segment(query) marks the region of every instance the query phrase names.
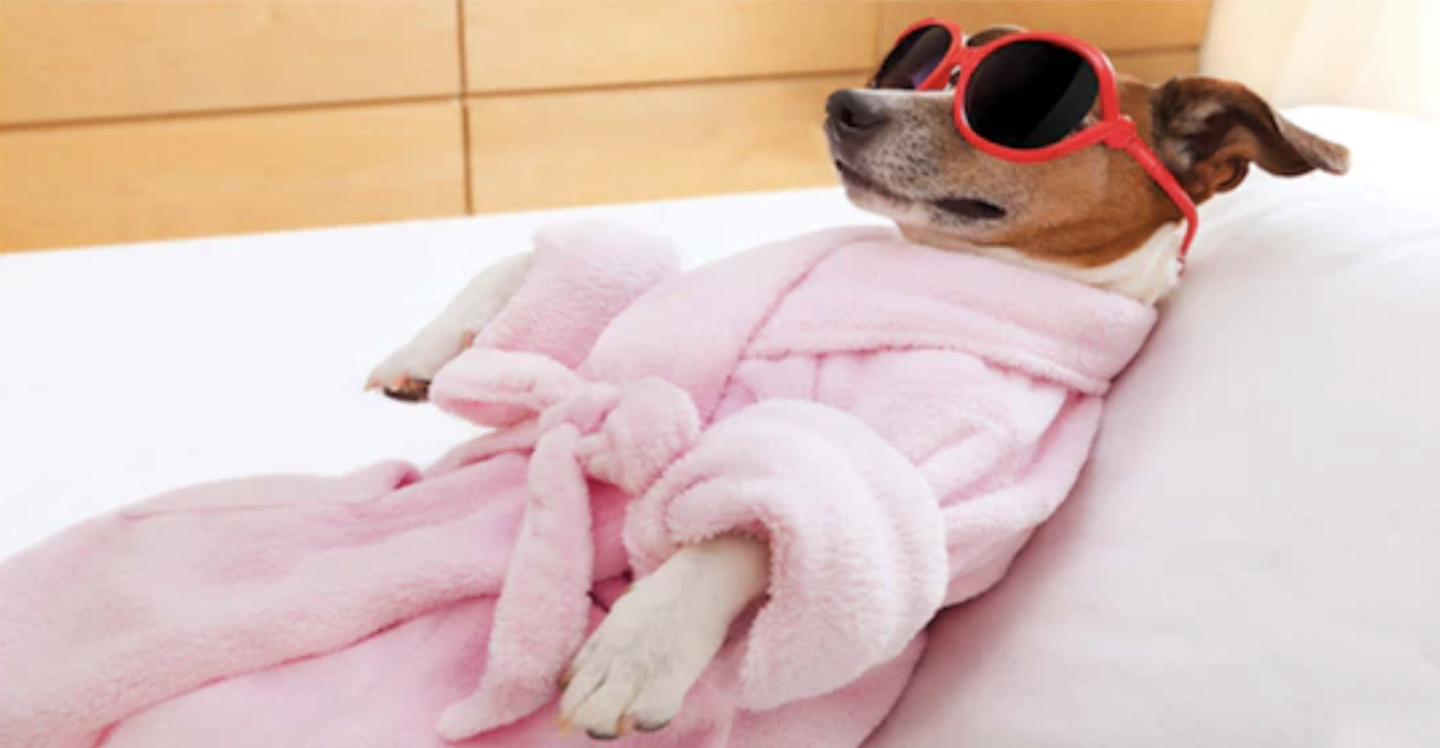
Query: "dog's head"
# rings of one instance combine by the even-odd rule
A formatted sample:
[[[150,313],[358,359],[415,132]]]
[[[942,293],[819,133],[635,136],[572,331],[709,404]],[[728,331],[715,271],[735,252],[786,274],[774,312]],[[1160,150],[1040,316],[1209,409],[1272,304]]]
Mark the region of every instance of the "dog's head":
[[[943,248],[975,252],[1048,269],[1153,302],[1173,285],[1177,240],[1157,241],[1160,230],[1181,220],[1180,210],[1125,151],[1098,145],[1040,164],[1013,163],[975,149],[959,134],[952,118],[953,93],[849,89],[835,92],[828,101],[825,129],[834,161],[852,203],[892,219],[911,240]],[[1299,128],[1275,112],[1263,99],[1240,84],[1199,77],[1182,77],[1156,87],[1122,75],[1118,83],[1122,110],[1138,124],[1141,135],[1197,204],[1240,185],[1252,164],[1277,175],[1295,176],[1317,169],[1342,174],[1349,163],[1346,149]],[[971,46],[988,43],[1016,29],[990,29],[970,39]],[[1138,255],[1170,252],[1170,263]]]

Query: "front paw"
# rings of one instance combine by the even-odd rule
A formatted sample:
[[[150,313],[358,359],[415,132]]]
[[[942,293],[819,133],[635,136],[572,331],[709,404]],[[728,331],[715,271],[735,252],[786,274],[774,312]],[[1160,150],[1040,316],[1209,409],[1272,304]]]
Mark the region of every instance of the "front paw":
[[[472,344],[475,337],[475,333],[461,330],[449,331],[427,330],[388,357],[370,373],[365,389],[380,389],[387,397],[404,402],[422,402],[427,399],[429,386],[437,372]]]
[[[651,578],[617,601],[611,612],[589,639],[567,672],[560,708],[562,729],[577,728],[596,739],[616,739],[637,730],[647,732],[663,729],[677,715],[685,697],[724,642],[729,619],[699,603],[673,580]]]

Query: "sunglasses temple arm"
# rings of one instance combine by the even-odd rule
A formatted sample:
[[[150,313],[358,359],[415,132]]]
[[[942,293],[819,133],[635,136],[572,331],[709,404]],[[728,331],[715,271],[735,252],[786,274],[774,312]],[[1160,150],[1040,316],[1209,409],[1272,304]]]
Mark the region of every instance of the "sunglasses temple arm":
[[[1137,137],[1124,148],[1127,151],[1176,205],[1182,213],[1187,224],[1185,237],[1178,257],[1183,273],[1188,253],[1197,233],[1199,224],[1198,209],[1194,201],[1144,141]]]

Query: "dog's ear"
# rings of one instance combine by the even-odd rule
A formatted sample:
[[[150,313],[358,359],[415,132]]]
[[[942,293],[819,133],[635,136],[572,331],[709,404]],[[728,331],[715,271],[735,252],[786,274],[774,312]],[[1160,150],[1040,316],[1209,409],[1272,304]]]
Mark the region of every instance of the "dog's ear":
[[[966,37],[966,47],[978,47],[983,46],[1003,37],[1024,32],[1024,28],[1016,26],[997,26],[988,28]]]
[[[1259,96],[1241,84],[1204,77],[1179,77],[1154,90],[1152,101],[1155,147],[1165,163],[1197,203],[1240,186],[1252,163],[1275,175],[1298,176],[1318,169],[1340,175],[1349,169],[1349,151],[1344,147],[1319,137],[1287,121]]]

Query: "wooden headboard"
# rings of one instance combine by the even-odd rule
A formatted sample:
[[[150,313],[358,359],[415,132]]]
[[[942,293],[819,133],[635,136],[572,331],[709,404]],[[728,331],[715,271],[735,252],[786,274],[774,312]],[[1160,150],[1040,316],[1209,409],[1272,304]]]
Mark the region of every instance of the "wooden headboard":
[[[1105,46],[1121,69],[1156,81],[1197,68],[1210,0],[150,0],[0,0],[0,251],[396,220],[829,184],[833,180],[818,127],[823,100],[833,88],[861,83],[901,27],[926,14],[953,17],[970,29],[1005,23],[1073,32]]]

